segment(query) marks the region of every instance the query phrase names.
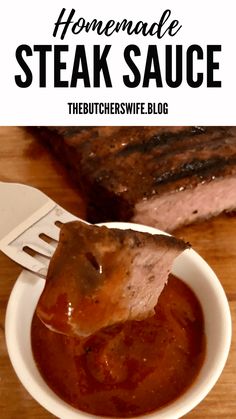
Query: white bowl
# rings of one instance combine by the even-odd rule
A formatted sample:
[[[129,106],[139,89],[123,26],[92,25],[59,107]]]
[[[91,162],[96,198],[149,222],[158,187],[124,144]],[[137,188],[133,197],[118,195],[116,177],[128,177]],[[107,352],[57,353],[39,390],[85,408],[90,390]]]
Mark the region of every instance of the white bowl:
[[[219,377],[224,367],[229,351],[231,339],[231,319],[229,307],[224,291],[218,279],[210,267],[193,249],[184,251],[175,261],[172,272],[192,288],[201,303],[205,321],[205,329],[207,344],[205,360],[198,376],[194,382],[183,395],[169,405],[149,414],[145,415],[145,419],[177,419],[188,413],[209,393]],[[94,416],[75,409],[59,398],[47,385],[39,373],[34,361],[31,349],[31,321],[39,297],[44,285],[44,281],[24,270],[17,280],[10,297],[6,314],[6,341],[10,358],[16,373],[22,383],[31,395],[36,400],[50,412],[59,418],[70,419],[94,418]],[[114,227],[124,229],[131,228],[135,230],[148,232],[153,234],[164,233],[159,230],[150,227],[128,223],[106,223],[107,227]]]

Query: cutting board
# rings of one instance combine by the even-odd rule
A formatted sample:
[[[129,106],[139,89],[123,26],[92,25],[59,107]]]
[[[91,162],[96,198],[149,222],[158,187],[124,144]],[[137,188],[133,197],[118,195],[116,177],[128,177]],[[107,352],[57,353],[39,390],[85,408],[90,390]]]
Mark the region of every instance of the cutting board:
[[[85,218],[85,203],[64,169],[34,137],[27,129],[14,127],[0,127],[0,181],[7,181],[25,183],[40,189],[62,206],[81,218]],[[236,323],[236,216],[222,215],[216,218],[178,230],[175,235],[189,241],[193,247],[210,265],[219,277],[227,295],[230,305],[233,323],[233,331]],[[4,333],[4,321],[7,302],[12,288],[21,269],[0,252],[0,401],[0,416],[4,419],[52,419],[53,415],[44,410],[38,403],[34,401],[21,384],[15,374],[9,360],[6,347]],[[184,417],[191,419],[225,419],[236,418],[236,340],[234,336],[227,364],[218,382],[208,396],[192,412]]]

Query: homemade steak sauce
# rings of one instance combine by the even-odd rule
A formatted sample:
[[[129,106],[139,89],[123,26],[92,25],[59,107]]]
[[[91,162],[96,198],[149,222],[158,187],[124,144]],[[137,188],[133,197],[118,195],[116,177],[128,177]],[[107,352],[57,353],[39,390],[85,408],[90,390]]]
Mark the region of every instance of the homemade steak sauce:
[[[196,377],[204,360],[206,343],[205,339],[203,314],[199,303],[196,297],[189,287],[176,277],[170,275],[168,282],[159,298],[155,311],[155,315],[141,321],[128,321],[124,323],[102,329],[88,338],[69,337],[50,331],[38,318],[35,313],[32,323],[32,348],[36,363],[41,374],[50,387],[65,401],[77,408],[97,416],[128,417],[140,415],[153,411],[170,402],[179,396],[189,387]]]

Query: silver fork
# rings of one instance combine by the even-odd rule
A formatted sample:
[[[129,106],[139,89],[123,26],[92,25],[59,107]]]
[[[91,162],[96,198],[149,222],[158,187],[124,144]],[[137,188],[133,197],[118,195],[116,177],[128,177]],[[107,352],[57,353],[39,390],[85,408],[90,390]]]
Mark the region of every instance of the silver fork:
[[[35,188],[21,184],[0,182],[0,250],[13,260],[28,270],[35,273],[40,276],[45,277],[47,273],[49,261],[55,250],[55,244],[49,243],[42,238],[46,236],[56,243],[59,238],[60,229],[55,223],[63,223],[78,220],[86,222],[76,217],[58,205],[43,193]],[[27,248],[31,249],[36,253],[34,257],[27,253]],[[40,255],[44,257],[36,257]]]

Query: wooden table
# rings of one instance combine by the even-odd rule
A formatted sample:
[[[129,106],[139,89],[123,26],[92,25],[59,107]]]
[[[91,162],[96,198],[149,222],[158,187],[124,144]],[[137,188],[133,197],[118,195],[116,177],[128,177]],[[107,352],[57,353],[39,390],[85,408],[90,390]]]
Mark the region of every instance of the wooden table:
[[[22,128],[10,127],[0,127],[0,181],[22,182],[37,187],[47,194],[53,199],[70,211],[83,218],[86,214],[83,202],[74,186],[63,169],[40,143],[35,141],[34,136]],[[230,303],[233,322],[233,328],[236,324],[236,217],[222,216],[196,225],[184,228],[178,231],[176,235],[190,241],[194,247],[212,267],[220,279],[223,285]],[[14,283],[21,269],[0,252],[0,417],[4,419],[49,419],[54,417],[41,407],[27,392],[16,377],[8,357],[4,334],[4,321],[7,302]],[[234,336],[228,361],[222,375],[214,388],[203,402],[185,417],[191,419],[221,419],[236,418],[236,340]]]

